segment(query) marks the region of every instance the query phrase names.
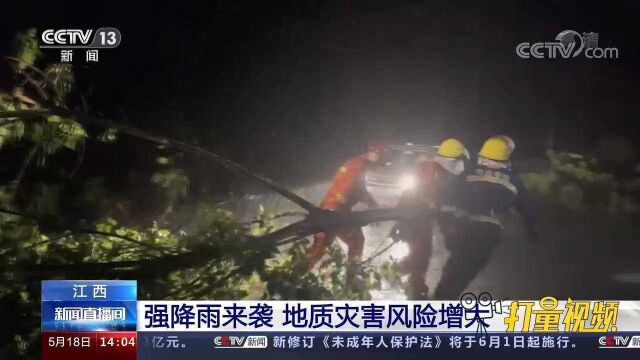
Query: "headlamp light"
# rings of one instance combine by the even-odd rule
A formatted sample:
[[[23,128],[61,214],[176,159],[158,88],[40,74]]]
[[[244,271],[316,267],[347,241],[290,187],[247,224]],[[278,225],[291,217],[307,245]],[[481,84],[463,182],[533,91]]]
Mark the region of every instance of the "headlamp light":
[[[405,191],[406,190],[410,190],[415,188],[417,184],[417,180],[414,174],[403,174],[400,178],[398,184],[401,190]]]

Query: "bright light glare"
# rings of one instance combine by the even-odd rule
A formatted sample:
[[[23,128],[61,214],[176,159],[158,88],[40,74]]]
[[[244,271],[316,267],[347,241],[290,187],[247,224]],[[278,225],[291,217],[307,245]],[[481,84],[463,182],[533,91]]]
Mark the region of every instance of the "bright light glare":
[[[400,177],[399,182],[399,186],[401,190],[410,190],[416,187],[417,183],[417,181],[414,175],[412,174],[404,174]]]
[[[408,255],[410,250],[408,244],[405,242],[399,242],[392,247],[390,251],[390,255],[397,260],[400,260],[404,258]]]

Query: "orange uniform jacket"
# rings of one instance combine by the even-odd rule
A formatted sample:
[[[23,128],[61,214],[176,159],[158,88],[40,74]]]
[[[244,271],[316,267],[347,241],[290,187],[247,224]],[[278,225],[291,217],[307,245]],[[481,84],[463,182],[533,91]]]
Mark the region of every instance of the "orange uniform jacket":
[[[364,178],[367,165],[367,159],[363,154],[350,159],[341,166],[334,178],[330,188],[321,204],[322,209],[337,211],[349,211],[358,201],[366,202],[370,205],[375,203],[373,198],[366,189]],[[338,237],[344,241],[349,247],[348,256],[349,263],[357,263],[361,258],[365,239],[361,228],[357,227],[350,229],[338,229],[327,234],[323,233],[315,234],[312,246],[307,250],[308,254],[308,262],[307,267],[309,271],[318,263],[324,254],[327,247]]]
[[[367,159],[363,154],[350,159],[340,167],[333,180],[332,184],[321,205],[322,208],[337,211],[349,209],[354,206],[357,202],[372,202],[373,198],[366,189],[364,179],[366,169]]]

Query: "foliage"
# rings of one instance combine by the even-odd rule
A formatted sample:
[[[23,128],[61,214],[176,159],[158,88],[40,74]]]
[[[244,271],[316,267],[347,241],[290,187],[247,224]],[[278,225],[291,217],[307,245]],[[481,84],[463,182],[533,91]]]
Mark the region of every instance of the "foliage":
[[[47,83],[54,96],[52,97],[56,104],[57,105],[64,105],[68,94],[72,91],[75,82],[74,78],[73,69],[70,64],[52,64],[46,68],[45,73],[47,79]]]
[[[37,33],[37,29],[30,29],[26,31],[16,35],[16,40],[17,46],[16,57],[21,60],[24,65],[34,65],[37,59],[43,56],[38,46]]]
[[[0,123],[0,150],[4,145],[14,143],[21,140],[25,132],[24,123],[16,119],[10,119]],[[0,93],[0,110],[12,111],[15,110],[15,106],[10,95],[5,93]]]
[[[173,203],[186,197],[188,193],[189,179],[182,169],[172,168],[167,168],[153,174],[150,180],[160,188],[169,203]]]
[[[576,210],[582,210],[586,209],[607,211],[612,214],[634,214],[640,211],[639,197],[640,193],[639,188],[634,187],[640,179],[636,178],[631,180],[619,178],[604,170],[598,159],[592,156],[570,153],[548,151],[547,155],[550,161],[551,167],[549,171],[542,173],[531,173],[523,175],[523,180],[528,189],[549,199],[560,202],[563,206]]]
[[[38,357],[39,299],[39,280],[52,277],[73,278],[134,278],[139,280],[139,298],[145,299],[308,299],[367,298],[368,292],[394,277],[393,265],[383,267],[381,272],[370,266],[364,268],[353,288],[345,289],[346,258],[339,246],[332,246],[316,272],[306,272],[304,243],[300,242],[278,247],[271,242],[262,242],[257,236],[272,232],[274,215],[261,210],[252,224],[241,224],[228,212],[204,202],[197,203],[196,218],[185,225],[163,220],[166,210],[189,198],[189,177],[178,165],[178,160],[164,153],[156,157],[156,171],[148,180],[165,201],[166,209],[156,211],[156,220],[150,224],[130,219],[121,211],[112,211],[120,203],[101,177],[73,178],[74,172],[48,159],[70,152],[80,152],[88,141],[95,140],[117,144],[117,132],[112,129],[102,129],[100,134],[92,136],[82,123],[72,117],[43,116],[27,120],[12,118],[0,119],[0,149],[27,152],[13,184],[0,184],[0,313],[11,326],[0,329],[0,358]],[[33,31],[19,35],[18,66],[14,67],[16,77],[21,79],[11,93],[0,93],[0,111],[36,109],[46,103],[65,108],[75,84],[73,68],[65,64],[53,64],[40,71],[35,66],[40,57]],[[148,264],[167,258],[160,266],[142,266],[134,273],[81,266],[87,264],[127,261]],[[25,171],[36,164],[43,172],[64,173],[69,175],[64,181],[41,178],[24,178]],[[176,266],[170,261],[186,254],[192,257],[194,266]],[[42,264],[71,265],[58,272],[43,271]],[[73,214],[68,208],[79,207]]]

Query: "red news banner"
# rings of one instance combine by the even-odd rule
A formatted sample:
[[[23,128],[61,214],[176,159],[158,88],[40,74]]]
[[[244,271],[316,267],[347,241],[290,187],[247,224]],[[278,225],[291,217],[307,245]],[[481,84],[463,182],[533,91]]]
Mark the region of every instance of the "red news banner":
[[[137,359],[137,333],[134,331],[130,332],[126,331],[118,331],[114,332],[48,332],[42,334],[42,360],[83,360],[87,359],[98,360],[133,360]]]

